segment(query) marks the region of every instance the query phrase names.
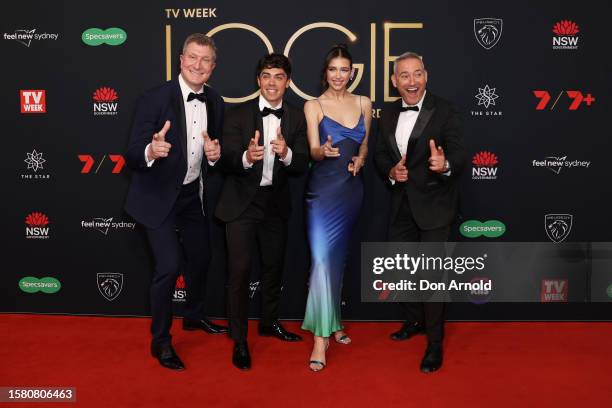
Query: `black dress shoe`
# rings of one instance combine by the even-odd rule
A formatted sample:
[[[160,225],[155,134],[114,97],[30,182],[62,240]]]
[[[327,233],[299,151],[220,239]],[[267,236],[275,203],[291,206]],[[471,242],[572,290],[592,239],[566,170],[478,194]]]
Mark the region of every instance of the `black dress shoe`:
[[[181,371],[185,369],[184,364],[178,356],[172,346],[173,345],[151,345],[151,352],[153,357],[157,358],[159,362],[163,367],[173,370]]]
[[[233,353],[232,361],[233,365],[239,369],[244,370],[249,370],[251,367],[251,360],[250,356],[247,341],[243,342],[235,342]]]
[[[282,327],[278,321],[276,321],[270,326],[265,326],[259,325],[259,335],[267,337],[272,336],[280,339],[284,341],[293,342],[302,340],[302,337],[297,334],[289,332]]]
[[[421,364],[420,368],[421,372],[426,373],[431,373],[437,371],[442,365],[443,358],[442,343],[429,343]]]
[[[213,323],[209,320],[205,318],[198,320],[191,320],[184,318],[183,321],[183,330],[202,330],[210,334],[223,334],[228,332],[228,327],[218,325]]]
[[[389,336],[392,340],[399,341],[406,340],[418,334],[424,333],[425,331],[424,327],[420,324],[406,321],[402,326],[399,331],[393,333]]]

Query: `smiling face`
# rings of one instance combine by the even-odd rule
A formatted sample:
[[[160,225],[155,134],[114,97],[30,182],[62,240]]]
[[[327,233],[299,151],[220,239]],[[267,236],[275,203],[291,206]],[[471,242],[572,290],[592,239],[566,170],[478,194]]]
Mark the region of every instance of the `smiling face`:
[[[330,60],[326,70],[326,81],[330,88],[336,91],[340,91],[346,88],[351,76],[353,70],[352,69],[350,60],[346,58],[342,57],[337,57]]]
[[[398,91],[405,103],[409,105],[416,105],[422,98],[425,92],[427,83],[427,73],[422,62],[419,58],[406,58],[397,63],[396,71],[392,76],[392,82]]]
[[[259,86],[261,95],[268,101],[272,107],[278,106],[281,102],[286,89],[290,86],[290,81],[284,69],[280,68],[264,68],[256,79]]]
[[[200,45],[195,42],[190,42],[185,48],[183,52],[180,56],[180,60],[181,76],[190,88],[194,91],[199,91],[202,86],[207,82],[215,67],[215,54],[213,49],[207,45]]]

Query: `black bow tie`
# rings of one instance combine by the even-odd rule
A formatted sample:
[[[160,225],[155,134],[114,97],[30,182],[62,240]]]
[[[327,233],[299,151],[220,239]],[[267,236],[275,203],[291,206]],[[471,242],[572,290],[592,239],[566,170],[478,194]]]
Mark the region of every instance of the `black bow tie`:
[[[187,98],[187,102],[189,102],[193,100],[193,99],[197,99],[201,102],[204,103],[206,102],[206,97],[204,93],[196,93],[190,92]]]
[[[417,112],[419,111],[419,107],[417,106],[407,106],[405,107],[401,107],[401,112],[409,111],[413,111]]]
[[[263,118],[271,114],[275,115],[278,119],[281,119],[283,115],[283,111],[284,112],[282,107],[278,109],[273,109],[266,107],[265,106],[261,112]]]

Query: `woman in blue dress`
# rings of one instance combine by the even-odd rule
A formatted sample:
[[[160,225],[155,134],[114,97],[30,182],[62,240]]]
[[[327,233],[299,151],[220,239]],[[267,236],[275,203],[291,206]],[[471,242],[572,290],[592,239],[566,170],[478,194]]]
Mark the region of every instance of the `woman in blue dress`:
[[[351,233],[361,208],[363,193],[363,182],[359,173],[366,161],[368,137],[371,120],[371,101],[366,97],[352,94],[347,88],[354,75],[351,56],[345,45],[335,46],[327,53],[321,75],[324,92],[318,99],[309,101],[304,106],[308,129],[308,138],[311,156],[314,161],[306,191],[306,206],[307,228],[311,252],[311,269],[305,317],[302,328],[313,333],[314,343],[309,366],[312,371],[321,371],[326,365],[326,351],[329,345],[329,338],[332,334],[336,342],[349,345],[351,340],[343,330],[340,313],[342,283]]]

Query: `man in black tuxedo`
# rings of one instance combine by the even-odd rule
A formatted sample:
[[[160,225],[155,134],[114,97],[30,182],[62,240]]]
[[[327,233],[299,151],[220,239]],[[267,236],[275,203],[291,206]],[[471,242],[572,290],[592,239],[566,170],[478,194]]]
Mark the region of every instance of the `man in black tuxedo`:
[[[180,74],[178,78],[145,92],[138,103],[133,123],[127,154],[127,164],[133,171],[125,209],[137,221],[144,226],[154,258],[155,265],[150,292],[152,322],[151,329],[152,335],[151,352],[165,368],[183,370],[184,365],[172,347],[170,329],[172,322],[172,296],[179,271],[183,271],[187,289],[186,314],[182,324],[185,330],[202,330],[214,334],[227,332],[227,328],[212,323],[203,316],[203,295],[210,255],[208,221],[203,211],[202,190],[208,167],[216,165],[221,153],[218,137],[221,133],[224,111],[224,102],[217,92],[205,85],[215,67],[216,49],[213,40],[202,34],[192,34],[185,40],[180,60]]]
[[[450,103],[426,90],[427,74],[421,56],[408,52],[396,58],[392,81],[402,98],[384,109],[381,116],[375,159],[377,167],[386,180],[392,185],[392,193],[389,236],[389,240],[395,242],[445,242],[448,238],[451,224],[456,217],[458,204],[458,180],[466,161],[462,138],[460,115]],[[394,340],[405,340],[416,334],[426,332],[429,346],[421,363],[421,372],[434,372],[442,366],[442,348],[444,317],[444,303],[435,302],[415,303],[404,303],[407,319],[401,329],[390,336]]]
[[[290,83],[291,68],[289,60],[283,54],[268,54],[259,61],[256,75],[261,94],[257,99],[239,105],[227,114],[222,137],[223,153],[220,164],[227,174],[215,215],[226,224],[229,278],[228,287],[228,311],[230,336],[235,342],[232,362],[238,369],[249,369],[251,364],[247,341],[249,289],[249,279],[253,256],[253,244],[257,243],[261,257],[262,315],[259,326],[259,335],[274,336],[285,341],[299,341],[301,337],[285,330],[278,321],[278,314],[287,235],[287,221],[290,211],[290,194],[287,178],[289,173],[302,173],[307,169],[308,159],[305,118],[302,110],[295,107],[283,100],[283,96]]]

